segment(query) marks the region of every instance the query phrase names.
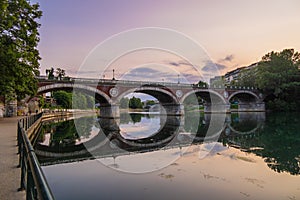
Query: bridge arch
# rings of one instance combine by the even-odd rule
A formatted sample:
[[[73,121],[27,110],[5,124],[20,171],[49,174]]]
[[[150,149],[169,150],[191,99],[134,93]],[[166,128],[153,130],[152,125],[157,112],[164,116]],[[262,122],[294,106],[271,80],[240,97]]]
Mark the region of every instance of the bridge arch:
[[[143,87],[129,89],[122,93],[115,99],[115,103],[119,103],[122,98],[127,95],[131,93],[142,93],[150,95],[158,99],[158,100],[162,105],[165,104],[179,104],[179,102],[177,98],[169,91],[168,90],[157,87],[145,86],[141,86]]]
[[[57,90],[72,90],[74,89],[82,91],[87,91],[85,92],[92,94],[90,95],[95,95],[95,98],[101,101],[100,102],[100,103],[111,104],[112,102],[111,98],[106,94],[100,90],[94,87],[89,86],[81,84],[67,83],[56,83],[52,84],[41,86],[38,89],[37,94],[39,94]]]
[[[232,93],[228,98],[229,103],[232,99],[234,97],[240,94],[246,94],[251,96],[255,98],[256,102],[259,102],[260,100],[259,96],[257,96],[254,92],[250,91],[246,91],[245,90],[241,91],[237,91],[233,93]]]
[[[186,99],[188,97],[193,94],[197,96],[197,94],[203,93],[202,94],[206,93],[207,94],[208,92],[209,96],[204,97],[200,95],[201,98],[204,98],[205,101],[209,101],[209,99],[214,98],[214,100],[216,96],[217,99],[215,100],[219,100],[220,103],[227,104],[227,102],[223,96],[217,92],[213,90],[207,89],[194,89],[196,90],[192,90],[188,92],[181,98],[180,103],[183,104],[183,103]]]

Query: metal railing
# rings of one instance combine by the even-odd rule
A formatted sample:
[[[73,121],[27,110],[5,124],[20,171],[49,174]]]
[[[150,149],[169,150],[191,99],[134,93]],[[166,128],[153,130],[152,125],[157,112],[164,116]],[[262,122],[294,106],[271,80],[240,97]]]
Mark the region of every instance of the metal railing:
[[[35,153],[32,145],[28,137],[27,132],[29,128],[39,122],[37,121],[42,118],[42,113],[39,114],[20,119],[18,122],[18,131],[17,135],[18,141],[19,165],[21,169],[21,175],[20,190],[26,190],[26,199],[33,199],[50,200],[54,199],[53,194],[52,194],[38,160]]]

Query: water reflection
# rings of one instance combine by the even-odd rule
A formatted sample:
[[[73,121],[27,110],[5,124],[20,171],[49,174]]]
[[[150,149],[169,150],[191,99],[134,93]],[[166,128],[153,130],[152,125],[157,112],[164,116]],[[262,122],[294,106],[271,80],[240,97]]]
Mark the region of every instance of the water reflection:
[[[131,152],[145,152],[151,151],[155,152],[165,148],[180,148],[194,144],[204,143],[203,142],[211,122],[211,115],[207,114],[188,113],[183,117],[153,115],[149,114],[123,114],[119,120],[85,117],[77,119],[76,128],[74,120],[70,120],[58,122],[46,122],[40,131],[38,139],[34,145],[42,165],[51,165],[51,163],[68,162],[77,160],[107,157],[113,157],[125,155]],[[243,151],[252,153],[262,157],[270,168],[277,172],[288,172],[294,175],[300,174],[299,168],[300,156],[300,148],[299,117],[297,113],[292,114],[274,113],[269,114],[261,113],[233,113],[227,115],[223,126],[220,131],[212,137],[212,141],[218,140],[217,148],[222,149],[229,147],[237,148]]]
[[[263,124],[263,129],[257,130],[252,134],[247,137],[243,136],[232,138],[231,137],[223,138],[223,144],[236,145],[244,151],[253,153],[264,158],[264,160],[271,169],[277,172],[288,172],[293,175],[297,175],[300,174],[300,138],[299,117],[299,113],[269,113],[266,118],[266,120]],[[243,126],[240,128],[244,130]],[[235,125],[236,127],[240,125]]]
[[[150,114],[126,113],[121,113],[120,120],[120,134],[123,138],[128,139],[133,139],[131,140],[138,139],[147,138],[158,133],[160,128],[162,127],[166,120],[166,116],[163,116],[157,117],[157,115]]]
[[[51,121],[44,122],[42,127],[40,131],[39,140],[43,142],[40,144],[50,146],[55,149],[56,148],[70,147],[84,142],[90,139],[95,135],[95,131],[94,131],[96,123],[94,123],[94,119],[90,117],[86,117],[79,120],[77,120],[79,125],[75,126],[75,120],[69,120],[63,119]]]

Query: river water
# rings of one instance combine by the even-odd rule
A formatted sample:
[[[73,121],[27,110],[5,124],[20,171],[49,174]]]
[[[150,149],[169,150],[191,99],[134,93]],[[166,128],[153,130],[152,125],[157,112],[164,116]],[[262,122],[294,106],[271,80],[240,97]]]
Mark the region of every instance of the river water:
[[[94,116],[44,122],[34,145],[38,157],[51,189],[56,199],[300,199],[300,123],[299,113],[254,113],[207,114],[195,113],[186,113],[184,117],[164,116],[146,113],[123,113],[118,120],[98,118]]]

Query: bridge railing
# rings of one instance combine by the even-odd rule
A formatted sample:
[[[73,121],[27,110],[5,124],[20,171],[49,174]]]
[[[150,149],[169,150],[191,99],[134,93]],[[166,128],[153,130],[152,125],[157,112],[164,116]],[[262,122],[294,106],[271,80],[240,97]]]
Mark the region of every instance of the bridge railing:
[[[83,78],[76,78],[70,77],[69,76],[67,80],[56,80],[48,79],[44,76],[37,77],[38,80],[48,81],[54,82],[52,81],[59,82],[69,82],[84,83],[99,84],[97,83],[111,84],[115,85],[115,84],[127,86],[125,85],[133,85],[140,86],[147,85],[171,87],[189,88],[210,89],[217,89],[215,90],[222,89],[243,90],[257,90],[259,89],[255,87],[245,86],[238,86],[218,85],[195,84],[172,82],[162,82],[142,81],[121,80],[103,79]]]
[[[38,123],[42,116],[42,113],[39,114],[20,119],[18,122],[18,131],[17,135],[18,141],[19,165],[21,169],[21,173],[20,190],[26,190],[26,199],[33,199],[50,200],[54,199],[54,198],[49,187],[44,174],[41,168],[33,147],[28,137],[27,132],[30,128]]]

